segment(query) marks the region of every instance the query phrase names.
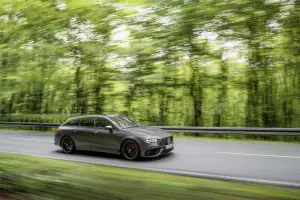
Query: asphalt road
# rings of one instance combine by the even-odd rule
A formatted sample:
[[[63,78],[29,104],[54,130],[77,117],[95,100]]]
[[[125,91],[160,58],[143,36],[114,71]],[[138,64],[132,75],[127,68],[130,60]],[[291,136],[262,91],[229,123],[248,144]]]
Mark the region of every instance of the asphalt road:
[[[88,152],[77,152],[72,155],[64,154],[59,147],[53,144],[53,134],[6,131],[0,131],[0,152],[6,152],[54,158],[99,164],[141,169],[179,174],[183,175],[218,179],[233,180],[237,180],[249,182],[266,183],[283,186],[296,187],[300,188],[300,145],[256,143],[234,142],[199,141],[200,140],[175,140],[175,148],[173,152],[165,156],[151,159],[141,159],[137,161],[129,161],[123,160],[120,156],[102,153]]]

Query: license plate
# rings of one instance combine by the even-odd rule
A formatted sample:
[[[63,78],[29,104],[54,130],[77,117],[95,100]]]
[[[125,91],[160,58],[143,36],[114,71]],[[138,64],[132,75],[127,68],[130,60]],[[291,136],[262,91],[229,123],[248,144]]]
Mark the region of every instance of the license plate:
[[[166,145],[165,148],[165,149],[169,149],[173,147],[173,144],[168,144],[170,145]]]

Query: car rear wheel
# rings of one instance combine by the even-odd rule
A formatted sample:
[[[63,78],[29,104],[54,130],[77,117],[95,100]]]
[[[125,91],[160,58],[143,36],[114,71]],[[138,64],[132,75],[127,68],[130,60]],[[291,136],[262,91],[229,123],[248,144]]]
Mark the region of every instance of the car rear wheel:
[[[140,154],[140,149],[138,143],[133,140],[128,140],[124,142],[121,149],[121,153],[124,158],[128,160],[134,160],[138,158]]]
[[[61,143],[61,146],[64,153],[70,154],[74,152],[75,150],[75,145],[73,141],[70,137],[67,137],[63,138],[63,139]]]

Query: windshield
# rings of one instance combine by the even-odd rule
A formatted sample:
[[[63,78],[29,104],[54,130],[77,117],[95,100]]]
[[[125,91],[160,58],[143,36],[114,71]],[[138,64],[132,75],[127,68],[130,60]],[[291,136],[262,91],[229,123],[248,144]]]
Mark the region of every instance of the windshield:
[[[112,116],[114,117],[109,117],[110,119],[116,123],[116,125],[117,125],[121,128],[125,128],[134,127],[141,126],[141,124],[140,124],[131,118],[126,116]]]

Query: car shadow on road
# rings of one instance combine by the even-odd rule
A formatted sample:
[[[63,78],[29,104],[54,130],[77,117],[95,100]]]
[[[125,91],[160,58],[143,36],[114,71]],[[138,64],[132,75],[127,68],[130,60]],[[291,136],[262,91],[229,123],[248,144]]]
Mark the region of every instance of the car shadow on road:
[[[99,157],[115,159],[121,159],[121,156],[120,155],[108,153],[102,152],[89,151],[83,150],[78,150],[72,154],[66,154],[61,150],[56,150],[55,152],[60,154],[69,155],[81,155],[93,157]]]
[[[137,159],[136,162],[143,162],[154,161],[158,161],[163,160],[161,161],[172,158],[172,156],[173,158],[175,154],[172,152],[170,152],[170,153],[156,157],[148,157],[150,158],[145,157]]]
[[[91,157],[99,157],[107,159],[121,160],[128,161],[121,157],[121,155],[108,153],[103,152],[99,152],[82,150],[77,150],[77,151],[70,155],[77,155]],[[129,161],[132,162],[141,162],[156,161],[165,159],[170,158],[174,156],[173,152],[171,152],[169,153],[164,155],[158,156],[160,157],[138,158],[137,160]],[[61,150],[56,150],[55,152],[61,154],[63,154],[68,155]]]

